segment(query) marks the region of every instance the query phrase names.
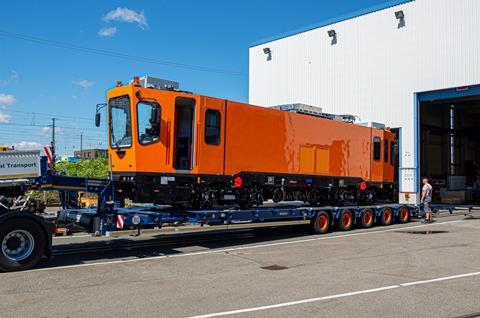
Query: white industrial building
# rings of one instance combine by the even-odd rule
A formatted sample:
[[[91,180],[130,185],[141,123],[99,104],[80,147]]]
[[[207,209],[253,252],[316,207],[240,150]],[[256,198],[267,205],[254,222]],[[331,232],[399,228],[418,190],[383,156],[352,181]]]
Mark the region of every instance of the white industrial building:
[[[382,123],[399,133],[398,181],[401,202],[417,202],[421,175],[429,175],[443,194],[438,200],[454,203],[479,200],[478,189],[480,165],[480,43],[480,0],[396,0],[388,3],[255,43],[250,48],[249,103],[267,106],[295,103],[301,103],[322,107],[325,112],[337,114],[353,114],[359,116],[361,121]]]

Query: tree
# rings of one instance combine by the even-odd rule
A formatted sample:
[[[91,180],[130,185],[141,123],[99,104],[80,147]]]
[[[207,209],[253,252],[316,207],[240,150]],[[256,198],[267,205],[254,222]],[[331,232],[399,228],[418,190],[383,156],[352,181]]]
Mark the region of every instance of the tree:
[[[76,162],[72,162],[62,161],[56,163],[56,170],[60,172],[65,172],[69,176],[73,176],[93,178],[108,178],[109,174],[109,167],[107,158],[100,158],[96,159],[83,159]]]

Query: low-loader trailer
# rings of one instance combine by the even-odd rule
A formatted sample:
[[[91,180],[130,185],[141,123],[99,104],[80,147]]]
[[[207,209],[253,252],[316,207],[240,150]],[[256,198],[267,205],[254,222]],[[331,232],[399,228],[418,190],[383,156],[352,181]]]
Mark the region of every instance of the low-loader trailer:
[[[306,205],[276,205],[247,209],[225,208],[202,210],[187,210],[158,206],[119,207],[113,196],[115,183],[107,179],[93,179],[52,175],[45,174],[35,179],[31,187],[40,190],[58,190],[62,192],[63,207],[59,212],[55,221],[49,221],[33,212],[7,209],[0,210],[0,271],[17,271],[29,269],[36,266],[43,257],[52,258],[52,237],[56,228],[79,227],[95,236],[115,237],[125,235],[139,235],[145,233],[155,233],[167,235],[174,235],[183,233],[218,232],[273,227],[301,225],[308,226],[313,233],[320,234],[328,232],[335,228],[342,231],[348,231],[355,227],[369,228],[375,225],[387,226],[395,223],[405,223],[418,213],[414,206],[394,204],[384,204],[365,206],[335,206],[313,207]],[[77,191],[96,193],[100,201],[96,208],[76,208],[73,198],[77,198]]]

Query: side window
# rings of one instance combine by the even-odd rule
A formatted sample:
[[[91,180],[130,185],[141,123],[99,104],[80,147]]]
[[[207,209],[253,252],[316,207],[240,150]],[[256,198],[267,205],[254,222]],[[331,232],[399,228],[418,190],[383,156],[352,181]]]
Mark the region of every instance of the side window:
[[[395,165],[396,151],[396,145],[394,141],[390,141],[390,163],[393,167]]]
[[[160,127],[161,109],[158,104],[154,103],[144,102],[142,101],[137,104],[137,119],[138,139],[141,145],[145,145],[153,143],[160,139]]]
[[[374,139],[373,148],[373,159],[376,161],[380,161],[381,157],[381,140],[379,137],[375,137]]]
[[[220,130],[221,116],[220,112],[216,110],[208,109],[205,114],[205,143],[212,145],[220,145]]]
[[[384,162],[387,163],[388,163],[389,159],[388,161],[389,144],[387,139],[385,139],[384,142]]]

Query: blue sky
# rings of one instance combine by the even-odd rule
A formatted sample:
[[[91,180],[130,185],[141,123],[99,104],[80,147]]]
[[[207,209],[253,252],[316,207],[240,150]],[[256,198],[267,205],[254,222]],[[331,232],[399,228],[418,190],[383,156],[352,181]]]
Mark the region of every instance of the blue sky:
[[[364,8],[385,2],[385,0],[289,1],[260,0],[150,1],[58,1],[4,1],[0,6],[0,145],[14,144],[19,148],[49,144],[51,116],[57,118],[58,154],[69,154],[80,148],[80,133],[84,136],[83,148],[106,147],[106,128],[94,128],[93,121],[95,105],[105,101],[105,93],[118,79],[126,82],[135,75],[149,75],[179,81],[181,88],[201,94],[241,101],[248,100],[248,48],[253,42]],[[154,64],[122,59],[58,47],[64,44],[157,60]],[[188,66],[176,67],[166,66],[163,62],[171,62]],[[45,40],[59,43],[46,44]],[[207,71],[197,71],[198,66]]]

